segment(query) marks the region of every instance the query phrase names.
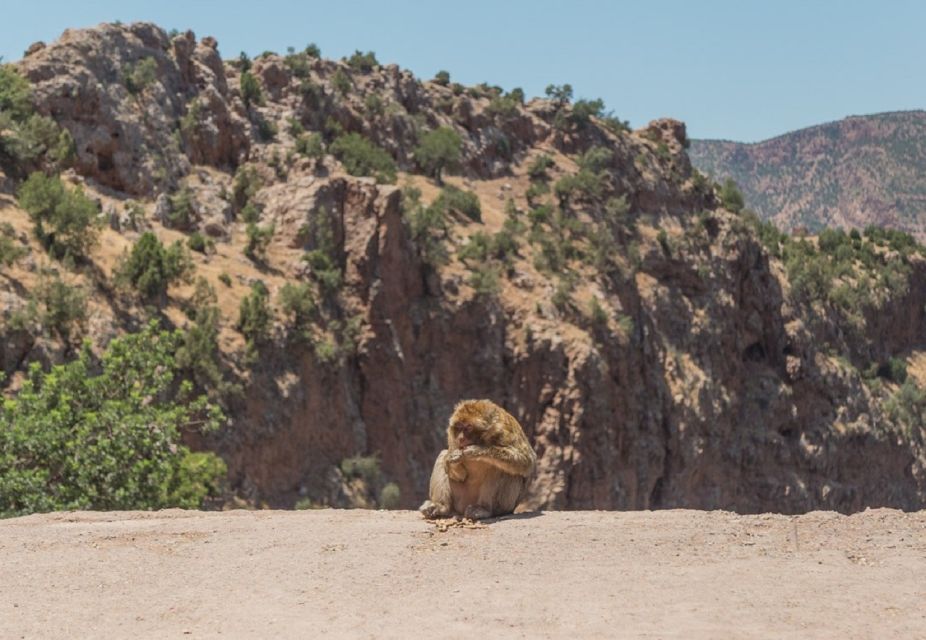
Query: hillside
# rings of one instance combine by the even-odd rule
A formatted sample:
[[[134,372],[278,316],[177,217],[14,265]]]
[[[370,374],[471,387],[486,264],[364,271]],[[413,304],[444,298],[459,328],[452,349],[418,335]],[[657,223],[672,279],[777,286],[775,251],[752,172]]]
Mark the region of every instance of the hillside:
[[[0,521],[0,608],[7,637],[187,637],[466,638],[478,634],[501,638],[616,637],[653,638],[917,638],[926,633],[923,574],[926,569],[926,515],[876,509],[848,517],[826,512],[795,517],[683,511],[620,513],[588,512],[546,512],[474,526],[436,529],[414,513],[357,511],[196,513],[173,510],[155,513],[52,514]]]
[[[903,230],[923,239],[926,229],[926,111],[910,111],[857,116],[796,131],[753,144],[713,140],[693,140],[689,152],[692,162],[698,169],[719,180],[732,177],[742,189],[748,205],[764,218],[787,230],[803,227],[815,232],[824,227],[861,228],[871,224]]]
[[[520,90],[455,84],[448,74],[426,81],[361,51],[344,61],[326,60],[315,49],[222,60],[215,40],[138,23],[67,31],[55,43],[34,45],[8,72],[0,131],[1,196],[0,363],[5,374],[7,430],[0,429],[0,511],[10,515],[45,509],[138,506],[113,479],[137,472],[129,484],[146,506],[191,505],[208,488],[210,506],[418,506],[452,407],[460,398],[489,397],[509,409],[524,426],[539,457],[539,471],[527,506],[569,509],[699,508],[798,513],[821,508],[852,512],[875,506],[926,507],[925,384],[926,251],[903,234],[831,235],[819,241],[786,237],[747,213],[690,167],[685,124],[664,118],[633,132],[595,100],[574,100],[566,86],[552,87],[547,97],[526,100]],[[194,388],[225,414],[212,432],[184,398]],[[151,365],[140,392],[120,374],[126,344],[136,366]],[[108,470],[93,476],[74,460],[72,433],[86,438],[87,455]],[[177,345],[144,329],[150,323],[180,332]],[[176,465],[210,480],[177,486]],[[86,379],[96,380],[93,411],[79,401]],[[111,432],[126,428],[138,440],[120,450]],[[224,467],[188,454],[184,446],[218,455]],[[154,447],[160,457],[156,471],[142,452]],[[64,362],[50,380],[40,373]]]

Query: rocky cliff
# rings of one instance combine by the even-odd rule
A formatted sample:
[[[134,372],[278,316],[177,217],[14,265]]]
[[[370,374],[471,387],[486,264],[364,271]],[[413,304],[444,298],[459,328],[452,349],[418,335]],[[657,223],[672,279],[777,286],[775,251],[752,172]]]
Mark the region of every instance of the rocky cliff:
[[[716,179],[733,178],[743,191],[748,205],[764,218],[772,220],[782,229],[806,228],[814,232],[824,227],[862,228],[870,224],[904,230],[922,239],[926,225],[926,203],[923,176],[926,165],[926,111],[909,111],[853,117],[792,132],[754,144],[709,140],[692,140],[690,155],[695,166]]]
[[[340,462],[355,455],[378,455],[383,476],[399,485],[403,506],[419,504],[453,404],[464,397],[489,397],[509,409],[523,423],[541,462],[530,505],[552,508],[625,509],[680,507],[795,512],[824,508],[853,511],[870,506],[923,507],[926,502],[924,435],[916,384],[923,340],[926,262],[917,248],[898,249],[882,238],[858,238],[854,248],[873,257],[827,277],[825,289],[808,289],[793,262],[798,251],[816,268],[832,259],[815,241],[784,239],[752,217],[725,210],[713,185],[691,170],[684,124],[664,119],[632,132],[591,101],[570,101],[561,96],[524,102],[519,92],[421,79],[369,56],[327,61],[312,51],[222,61],[214,39],[166,33],[148,23],[69,31],[51,45],[36,45],[15,67],[30,83],[35,110],[69,132],[76,152],[63,176],[96,197],[108,225],[88,264],[72,269],[49,263],[12,195],[0,196],[0,212],[26,254],[4,269],[2,361],[12,395],[28,362],[56,363],[71,356],[75,339],[11,322],[50,265],[88,294],[89,318],[80,330],[98,346],[152,317],[184,328],[195,291],[190,284],[175,285],[157,310],[120,291],[112,277],[122,253],[148,228],[166,241],[204,234],[211,248],[191,255],[197,274],[215,289],[220,316],[218,346],[224,379],[237,391],[219,391],[231,420],[220,433],[189,441],[217,452],[229,463],[229,492],[252,504],[364,504]],[[248,344],[237,327],[239,305],[260,280],[276,308],[270,337],[259,345]],[[420,143],[435,130],[450,130],[459,137],[459,160],[440,182],[426,175]],[[300,340],[278,297],[285,284],[304,283],[312,292],[315,312]],[[377,168],[357,167],[347,145],[359,137],[387,155]],[[892,359],[909,363],[909,383],[877,373]],[[244,254],[256,227],[272,234],[263,255]],[[826,294],[841,286],[859,294],[851,306]],[[903,286],[887,287],[877,277],[887,268]]]

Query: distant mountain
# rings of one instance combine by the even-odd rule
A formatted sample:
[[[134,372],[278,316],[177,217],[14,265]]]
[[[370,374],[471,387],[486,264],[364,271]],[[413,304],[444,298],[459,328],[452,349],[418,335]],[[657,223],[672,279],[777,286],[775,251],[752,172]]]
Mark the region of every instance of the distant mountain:
[[[859,227],[871,224],[902,229],[923,238],[926,234],[926,111],[905,111],[853,117],[792,132],[758,143],[748,144],[715,140],[692,140],[690,158],[695,167],[717,179],[731,177],[739,184],[749,206],[762,216],[789,230],[803,225],[812,231],[824,226]]]

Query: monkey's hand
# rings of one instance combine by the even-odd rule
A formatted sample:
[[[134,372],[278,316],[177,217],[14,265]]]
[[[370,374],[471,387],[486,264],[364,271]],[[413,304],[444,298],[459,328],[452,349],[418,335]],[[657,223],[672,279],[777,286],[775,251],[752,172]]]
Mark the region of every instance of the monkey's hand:
[[[467,470],[463,462],[464,457],[462,451],[458,449],[451,452],[447,455],[447,474],[450,480],[457,482],[464,482],[467,477]]]
[[[485,457],[491,454],[488,447],[477,445],[469,445],[458,452],[465,458],[474,458]]]

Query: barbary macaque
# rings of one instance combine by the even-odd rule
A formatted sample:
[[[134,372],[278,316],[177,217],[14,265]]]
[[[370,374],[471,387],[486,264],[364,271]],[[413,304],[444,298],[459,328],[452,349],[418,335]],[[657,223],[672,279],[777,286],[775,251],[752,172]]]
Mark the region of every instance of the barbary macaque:
[[[431,476],[429,497],[419,509],[426,518],[461,516],[472,519],[483,519],[511,513],[525,496],[536,466],[536,456],[522,428],[515,418],[501,407],[488,400],[466,400],[457,404],[450,419],[447,432],[448,448],[440,453],[435,463]]]

